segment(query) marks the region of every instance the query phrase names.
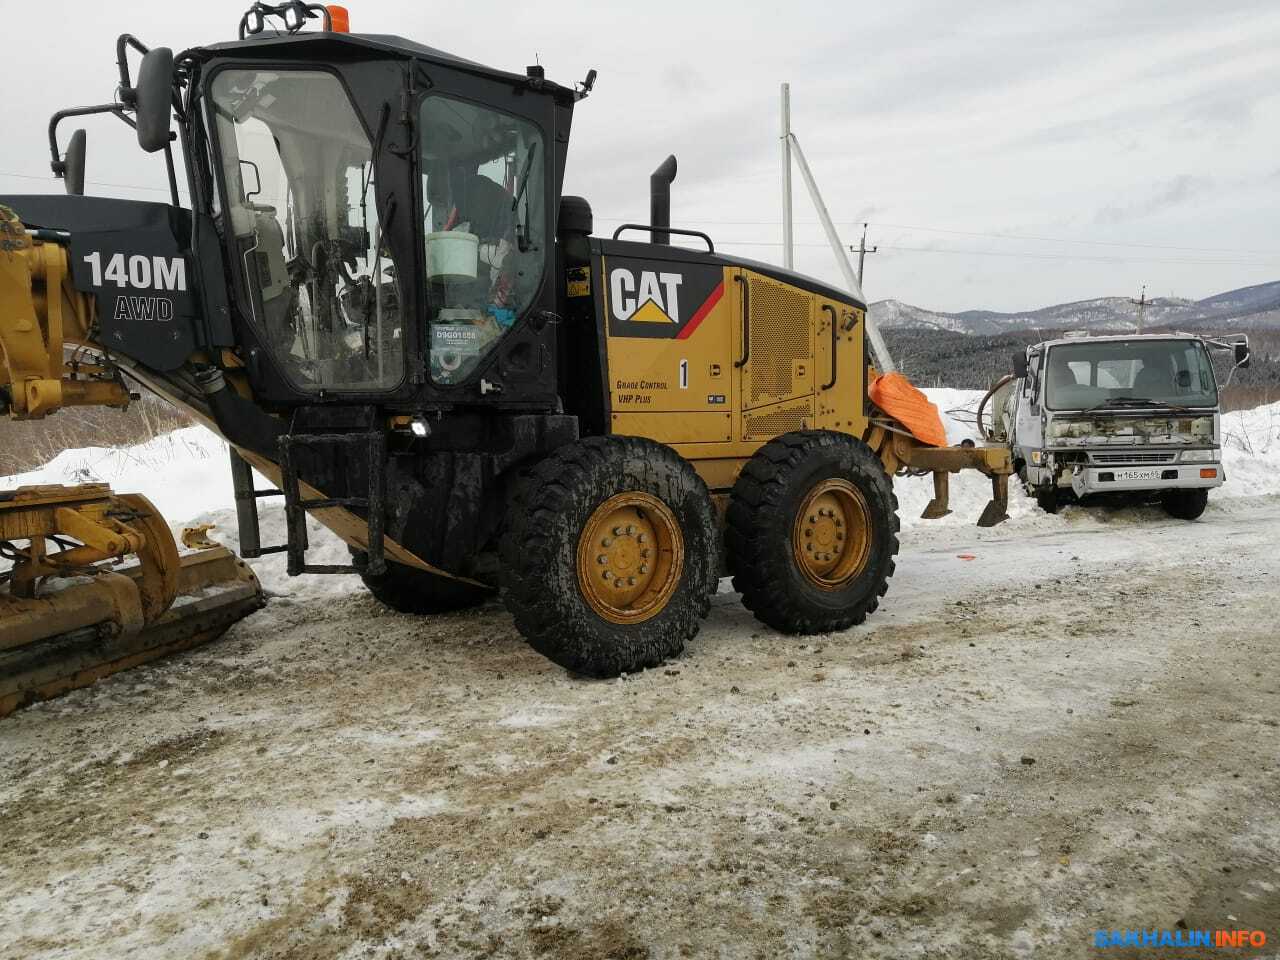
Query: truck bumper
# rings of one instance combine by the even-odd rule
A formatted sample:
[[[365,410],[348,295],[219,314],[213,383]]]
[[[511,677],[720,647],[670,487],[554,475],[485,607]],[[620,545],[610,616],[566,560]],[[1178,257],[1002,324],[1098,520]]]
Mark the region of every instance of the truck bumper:
[[[1083,466],[1074,470],[1071,476],[1071,488],[1078,497],[1111,492],[1144,491],[1155,491],[1179,489],[1210,489],[1223,485],[1225,474],[1221,463],[1193,463],[1162,466]],[[1126,476],[1133,473],[1141,474],[1137,476]]]

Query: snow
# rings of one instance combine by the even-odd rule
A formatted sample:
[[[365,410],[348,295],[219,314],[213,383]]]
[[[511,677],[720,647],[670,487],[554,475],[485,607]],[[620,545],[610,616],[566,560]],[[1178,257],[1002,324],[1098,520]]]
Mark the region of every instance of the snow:
[[[37,470],[0,479],[0,489],[26,485],[106,482],[118,493],[142,493],[168,521],[178,537],[184,527],[208,523],[216,524],[208,536],[239,553],[239,544],[233,491],[228,464],[228,445],[205,426],[191,426],[127,448],[90,447],[67,450]],[[285,554],[274,554],[249,562],[268,594],[306,598],[348,594],[360,586],[352,577],[314,576],[288,577]],[[308,517],[309,548],[307,561],[318,564],[340,564],[350,562],[345,544],[315,520]],[[260,540],[265,547],[285,543],[283,498],[259,500]],[[271,488],[269,482],[255,473],[258,489]]]
[[[214,522],[210,536],[237,552],[239,546],[226,443],[204,427],[192,426],[125,449],[93,447],[68,450],[38,470],[0,479],[0,487],[41,484],[109,483],[117,492],[136,492],[148,497],[179,534],[184,526]],[[1222,416],[1223,452],[1228,482],[1211,494],[1209,511],[1234,512],[1236,499],[1280,495],[1280,402]],[[903,532],[913,538],[930,538],[929,530],[973,526],[992,494],[989,480],[973,471],[950,477],[951,515],[928,522],[919,517],[932,495],[931,477],[895,478]],[[1053,517],[1040,511],[1015,480],[1010,484],[1009,521],[998,529],[1003,533],[1013,529],[1053,531],[1091,525],[1141,521],[1147,514],[1139,509],[1109,512],[1069,506]],[[265,588],[274,595],[304,598],[345,595],[360,589],[354,577],[314,576],[288,577],[283,553],[250,561]],[[939,407],[950,443],[977,438],[973,417],[982,392],[933,387],[923,392]],[[331,564],[348,563],[346,545],[316,521],[309,518],[309,562]],[[285,542],[282,500],[274,498],[259,501],[261,542],[267,546]],[[267,480],[257,477],[259,488],[269,487]]]

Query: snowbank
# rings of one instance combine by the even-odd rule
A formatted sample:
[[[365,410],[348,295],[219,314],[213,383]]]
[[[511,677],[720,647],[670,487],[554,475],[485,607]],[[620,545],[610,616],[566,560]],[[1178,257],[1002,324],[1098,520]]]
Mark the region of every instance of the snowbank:
[[[84,448],[66,451],[39,470],[0,479],[0,488],[29,484],[70,484],[105,481],[118,491],[143,493],[180,532],[185,525],[216,523],[212,536],[232,549],[239,549],[226,443],[205,428],[196,425],[129,448]],[[1210,496],[1210,512],[1231,512],[1231,498],[1280,495],[1280,403],[1223,415],[1224,453],[1228,482]],[[933,522],[918,519],[932,495],[931,477],[894,479],[903,529],[912,539],[929,536],[928,530],[973,526],[990,497],[990,481],[975,472],[951,476],[951,515]],[[1144,521],[1148,513],[1138,510],[1106,512],[1069,506],[1054,517],[1041,512],[1015,481],[1010,484],[1009,522],[996,529],[1004,536],[1011,529],[1064,529],[1084,524]],[[355,578],[318,576],[287,577],[284,555],[273,555],[251,562],[265,588],[273,593],[301,598],[344,594],[360,588]],[[924,391],[939,408],[951,443],[977,437],[973,418],[982,392],[937,388]],[[347,563],[346,545],[314,520],[309,520],[310,563]],[[262,543],[269,546],[285,542],[282,502],[277,498],[259,502]]]
[[[109,483],[117,492],[141,493],[151,501],[179,535],[183,527],[206,523],[216,524],[209,536],[238,552],[239,542],[226,442],[202,426],[191,426],[126,449],[94,447],[67,450],[38,470],[0,479],[0,488],[39,484]],[[352,577],[314,576],[288,577],[284,554],[267,556],[250,562],[266,591],[300,598],[349,593],[360,586]],[[308,562],[330,564],[350,562],[344,543],[316,521],[308,519],[309,544]],[[281,497],[259,501],[261,542],[267,546],[285,543],[283,504]],[[258,487],[269,488],[268,482],[258,475]]]

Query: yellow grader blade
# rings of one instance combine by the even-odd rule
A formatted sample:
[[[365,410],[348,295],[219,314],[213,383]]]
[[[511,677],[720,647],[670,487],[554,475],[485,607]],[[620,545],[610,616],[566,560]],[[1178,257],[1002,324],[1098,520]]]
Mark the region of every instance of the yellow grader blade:
[[[53,697],[150,660],[215,639],[229,627],[265,604],[261,587],[249,567],[224,547],[216,545],[182,557],[164,520],[146,498],[138,495],[116,495],[104,483],[75,486],[33,486],[0,493],[0,554],[11,566],[0,582],[0,717],[34,701]]]

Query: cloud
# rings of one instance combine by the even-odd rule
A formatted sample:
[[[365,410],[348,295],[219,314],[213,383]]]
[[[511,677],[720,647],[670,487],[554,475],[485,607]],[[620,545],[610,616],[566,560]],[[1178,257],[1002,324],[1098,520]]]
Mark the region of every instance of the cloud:
[[[1101,209],[1095,217],[1095,223],[1102,225],[1114,225],[1151,216],[1181,205],[1210,191],[1213,185],[1211,178],[1184,173],[1157,185],[1149,195],[1139,200],[1121,205],[1110,205]]]

